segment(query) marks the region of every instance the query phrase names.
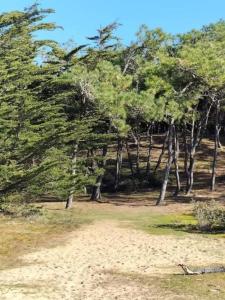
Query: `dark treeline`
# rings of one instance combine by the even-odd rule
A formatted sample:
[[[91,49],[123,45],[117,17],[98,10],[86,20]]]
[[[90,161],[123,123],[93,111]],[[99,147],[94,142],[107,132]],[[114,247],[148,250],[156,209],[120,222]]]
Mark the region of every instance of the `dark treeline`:
[[[195,177],[196,154],[201,145],[202,137],[214,138],[214,153],[212,157],[211,182],[211,189],[215,190],[217,158],[220,145],[220,135],[223,131],[224,121],[225,67],[225,22],[221,21],[188,33],[174,36],[167,34],[160,29],[151,30],[143,25],[137,33],[136,41],[127,46],[122,45],[116,34],[119,24],[113,23],[99,29],[87,39],[87,45],[77,45],[66,48],[51,40],[40,40],[35,38],[35,33],[40,30],[54,30],[58,26],[44,21],[45,17],[54,11],[50,9],[41,9],[37,4],[25,10],[0,14],[0,182],[1,201],[7,201],[9,195],[19,194],[26,200],[48,195],[67,200],[66,208],[71,207],[75,194],[90,194],[90,200],[100,200],[103,186],[110,191],[120,191],[125,172],[131,192],[140,187],[140,183],[145,182],[146,186],[160,185],[161,189],[157,204],[161,204],[164,200],[171,171],[175,174],[176,183],[175,196],[181,193],[191,194]],[[156,146],[154,136],[157,132],[164,139],[160,155],[153,164],[152,153]],[[145,161],[141,158],[144,144],[146,154]],[[163,170],[161,161],[166,158],[167,162]],[[182,150],[182,161],[179,154]]]

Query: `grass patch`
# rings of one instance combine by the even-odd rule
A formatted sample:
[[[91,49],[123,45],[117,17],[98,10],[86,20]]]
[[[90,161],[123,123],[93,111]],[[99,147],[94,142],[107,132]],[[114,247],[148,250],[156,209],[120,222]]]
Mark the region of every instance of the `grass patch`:
[[[139,288],[140,292],[144,290],[146,299],[151,299],[152,296],[157,295],[157,299],[186,299],[193,300],[191,299],[202,300],[214,300],[225,299],[225,274],[210,274],[198,276],[170,275],[152,276],[154,275],[144,275],[137,273],[123,273],[112,270],[108,272],[111,275],[109,279],[114,284],[123,285],[125,286],[130,285],[134,285]],[[108,284],[110,285],[110,281]]]
[[[132,220],[134,225],[137,229],[145,230],[144,231],[150,234],[163,235],[183,235],[189,232],[183,229],[187,228],[190,224],[192,225],[196,224],[196,220],[195,219],[192,215],[188,214],[170,214],[166,215],[152,214],[146,214],[148,215],[143,215],[139,216],[136,220]]]
[[[75,205],[73,209],[64,211],[62,203],[49,203],[44,205],[43,213],[36,218],[29,219],[25,218],[12,218],[5,216],[0,216],[1,243],[0,244],[0,269],[18,266],[22,263],[19,258],[23,254],[34,251],[41,247],[53,247],[61,243],[68,237],[67,233],[75,230],[85,224],[90,224],[96,221],[111,220],[118,221],[123,226],[145,231],[146,233],[160,235],[174,235],[178,236],[192,234],[186,229],[190,226],[195,226],[196,221],[192,215],[179,213],[157,213],[148,208],[146,211],[134,208],[120,207],[111,205],[91,204],[86,203]],[[220,236],[224,237],[224,234],[216,235],[216,238]],[[214,236],[212,234],[208,236]]]
[[[187,296],[189,295],[193,297],[193,299],[211,300],[216,299],[225,299],[225,274],[210,274],[198,276],[189,276],[177,275],[169,276],[160,280],[161,281],[160,285],[163,290],[168,290],[175,294],[179,294],[182,293]]]
[[[130,227],[137,229],[142,230],[149,234],[176,235],[183,235],[189,233],[184,229],[191,225],[195,225],[196,221],[193,215],[189,214],[167,213],[168,214],[163,213],[161,214],[150,210],[146,211],[140,211],[134,208],[127,209],[125,206],[121,209],[116,207],[112,205],[100,205],[91,204],[79,209],[75,207],[69,212],[73,218],[78,218],[81,223],[89,223],[97,221],[110,220],[121,222],[121,226]]]
[[[0,229],[1,233],[0,254],[0,269],[19,266],[21,263],[19,256],[28,252],[34,251],[41,247],[53,247],[59,244],[59,241],[66,239],[67,235],[65,234],[76,229],[82,225],[90,222],[90,220],[85,218],[81,218],[78,213],[74,214],[73,211],[59,210],[49,210],[45,209],[42,215],[35,219],[19,218],[12,218],[4,216],[0,216]]]

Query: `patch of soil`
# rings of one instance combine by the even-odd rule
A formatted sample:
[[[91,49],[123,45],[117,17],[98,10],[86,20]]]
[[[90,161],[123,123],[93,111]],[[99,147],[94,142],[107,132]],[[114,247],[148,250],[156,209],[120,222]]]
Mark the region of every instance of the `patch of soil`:
[[[135,299],[162,299],[152,294],[152,289],[136,281],[127,283],[114,284],[118,281],[116,274],[140,274],[140,276],[161,276],[165,274],[173,274],[180,273],[180,269],[176,266],[179,262],[189,265],[198,265],[225,264],[225,240],[201,237],[194,235],[190,237],[164,236],[149,235],[138,230],[127,228],[121,228],[119,223],[111,221],[100,221],[69,234],[67,242],[54,248],[42,250],[23,256],[24,265],[18,268],[5,270],[0,273],[0,295],[2,300],[22,299],[27,300],[33,299],[38,300],[43,299],[88,300]],[[163,299],[177,299],[168,294],[168,298],[163,297]]]

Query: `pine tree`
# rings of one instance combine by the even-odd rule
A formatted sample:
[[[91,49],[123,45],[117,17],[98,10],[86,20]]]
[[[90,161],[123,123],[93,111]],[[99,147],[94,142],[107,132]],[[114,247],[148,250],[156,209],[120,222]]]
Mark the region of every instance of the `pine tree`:
[[[53,10],[40,10],[37,5],[35,5],[23,12],[13,12],[0,15],[0,25],[1,29],[0,40],[2,46],[0,51],[1,77],[0,100],[1,104],[0,115],[1,154],[0,175],[1,194],[22,190],[26,189],[30,181],[44,171],[52,167],[52,163],[43,163],[42,158],[46,150],[52,147],[58,138],[57,127],[62,123],[60,110],[58,105],[48,97],[45,94],[46,87],[55,75],[55,69],[40,66],[35,61],[37,58],[40,47],[44,45],[45,41],[35,41],[33,38],[33,33],[38,30],[50,30],[55,28],[55,24],[50,24],[42,23],[43,18]]]

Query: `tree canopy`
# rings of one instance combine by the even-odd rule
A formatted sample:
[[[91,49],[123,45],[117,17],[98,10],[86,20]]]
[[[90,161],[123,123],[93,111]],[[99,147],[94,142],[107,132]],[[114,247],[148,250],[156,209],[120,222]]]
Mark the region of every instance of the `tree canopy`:
[[[220,144],[220,134],[224,132],[225,42],[225,21],[221,21],[187,33],[173,36],[158,28],[151,30],[144,25],[139,29],[136,40],[130,45],[123,45],[115,33],[120,24],[114,22],[97,30],[96,35],[88,37],[86,45],[76,45],[73,49],[67,50],[54,41],[37,39],[34,33],[40,30],[54,30],[58,25],[45,22],[45,17],[55,11],[48,9],[42,9],[36,4],[23,11],[14,11],[0,15],[0,149],[0,184],[1,202],[7,201],[9,194],[21,193],[25,200],[50,195],[67,200],[67,207],[71,207],[74,196],[88,193],[92,200],[100,200],[102,191],[116,191],[128,188],[132,191],[143,188],[162,187],[157,205],[163,203],[170,176],[176,178],[175,193],[191,193],[193,188],[196,153],[201,146],[202,138],[207,137],[214,140],[214,153],[212,157],[212,177],[211,188],[215,189],[216,179],[216,165]],[[153,162],[154,137],[157,133],[161,137],[162,145],[158,159]],[[166,161],[165,168],[161,166],[163,156]],[[143,160],[143,146],[147,149]]]

